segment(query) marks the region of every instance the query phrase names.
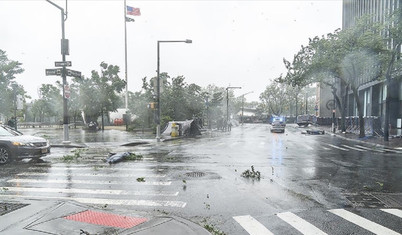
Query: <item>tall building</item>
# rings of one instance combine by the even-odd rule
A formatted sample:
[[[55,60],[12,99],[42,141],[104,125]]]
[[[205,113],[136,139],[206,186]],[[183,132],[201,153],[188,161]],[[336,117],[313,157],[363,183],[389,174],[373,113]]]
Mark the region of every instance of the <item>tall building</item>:
[[[358,81],[358,87],[360,99],[363,105],[363,116],[367,117],[372,116],[380,117],[383,128],[384,123],[385,107],[385,103],[387,92],[391,95],[390,108],[390,124],[392,128],[401,128],[402,124],[402,79],[400,78],[393,78],[391,83],[388,87],[385,85],[385,81],[375,80],[368,78],[363,78]],[[389,15],[402,7],[402,0],[343,0],[343,8],[342,25],[343,29],[353,27],[359,18],[365,15],[369,15],[373,22],[377,22],[384,23]],[[347,110],[346,116],[358,116],[357,109],[353,94],[349,91]],[[325,96],[320,98],[320,108],[324,112],[320,112],[320,116],[328,117],[329,111],[325,106],[328,101],[324,99]],[[328,90],[324,89],[320,94],[326,94],[328,100],[332,98],[328,96]],[[390,48],[395,41],[391,38],[387,43]],[[384,35],[388,33],[387,31],[383,31]],[[400,53],[397,58],[400,59]]]

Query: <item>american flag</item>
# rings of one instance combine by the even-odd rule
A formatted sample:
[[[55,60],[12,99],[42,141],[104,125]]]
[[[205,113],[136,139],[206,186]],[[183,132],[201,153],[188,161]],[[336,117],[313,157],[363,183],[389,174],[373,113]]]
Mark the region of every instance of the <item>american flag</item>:
[[[136,8],[128,6],[126,6],[127,15],[139,16],[141,15],[140,8]]]

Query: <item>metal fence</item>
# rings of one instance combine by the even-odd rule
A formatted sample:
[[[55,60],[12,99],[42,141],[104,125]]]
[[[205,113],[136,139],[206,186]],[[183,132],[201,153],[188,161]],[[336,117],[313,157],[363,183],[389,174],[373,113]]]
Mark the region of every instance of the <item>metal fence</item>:
[[[367,116],[369,117],[364,117],[365,129],[365,135],[370,136],[375,136],[373,135],[381,136],[383,135],[383,131],[381,127],[381,118],[376,116]],[[345,121],[346,131],[348,133],[352,133],[359,134],[360,130],[359,121],[359,117],[357,116],[349,116],[351,117],[346,117]],[[323,117],[318,117],[317,120],[317,124],[323,126],[328,126],[332,125],[332,118],[328,117],[329,118]],[[342,129],[341,128],[341,118],[336,118],[335,120],[335,124],[338,130]]]

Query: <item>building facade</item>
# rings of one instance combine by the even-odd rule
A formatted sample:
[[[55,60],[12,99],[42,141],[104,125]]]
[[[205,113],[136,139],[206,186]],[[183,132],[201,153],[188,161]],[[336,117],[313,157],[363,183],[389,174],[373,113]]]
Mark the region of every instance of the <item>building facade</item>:
[[[357,85],[359,92],[359,97],[363,105],[363,117],[370,117],[372,116],[379,117],[384,125],[385,107],[385,103],[388,92],[391,98],[390,103],[390,124],[392,128],[402,128],[402,79],[399,77],[394,77],[388,87],[386,86],[385,81],[375,80],[363,77],[357,81]],[[363,16],[368,15],[373,22],[377,22],[384,23],[389,15],[402,7],[402,0],[343,0],[343,9],[342,24],[343,30],[354,26],[358,19]],[[324,117],[329,115],[330,113],[326,104],[331,97],[328,93],[331,91],[327,88],[320,91],[321,96],[320,99],[320,116]],[[357,116],[358,114],[355,100],[353,95],[350,90],[348,97],[346,116]],[[390,48],[396,42],[391,38],[387,43]],[[384,31],[383,34],[387,34],[389,32]],[[400,59],[400,53],[397,58]],[[400,47],[398,51],[402,51]]]

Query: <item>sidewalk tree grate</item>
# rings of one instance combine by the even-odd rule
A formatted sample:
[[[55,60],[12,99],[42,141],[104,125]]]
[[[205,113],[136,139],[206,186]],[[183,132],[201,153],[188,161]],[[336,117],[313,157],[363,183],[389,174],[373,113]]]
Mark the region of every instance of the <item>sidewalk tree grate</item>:
[[[147,219],[145,218],[136,217],[124,216],[113,214],[88,210],[82,212],[64,217],[66,219],[75,221],[104,226],[123,228],[131,228],[147,221]]]
[[[0,203],[0,216],[4,215],[13,211],[17,210],[26,206],[30,204],[13,203]]]
[[[184,174],[188,177],[192,177],[196,178],[197,177],[201,177],[205,176],[205,173],[201,172],[188,172],[190,173],[186,173]]]

